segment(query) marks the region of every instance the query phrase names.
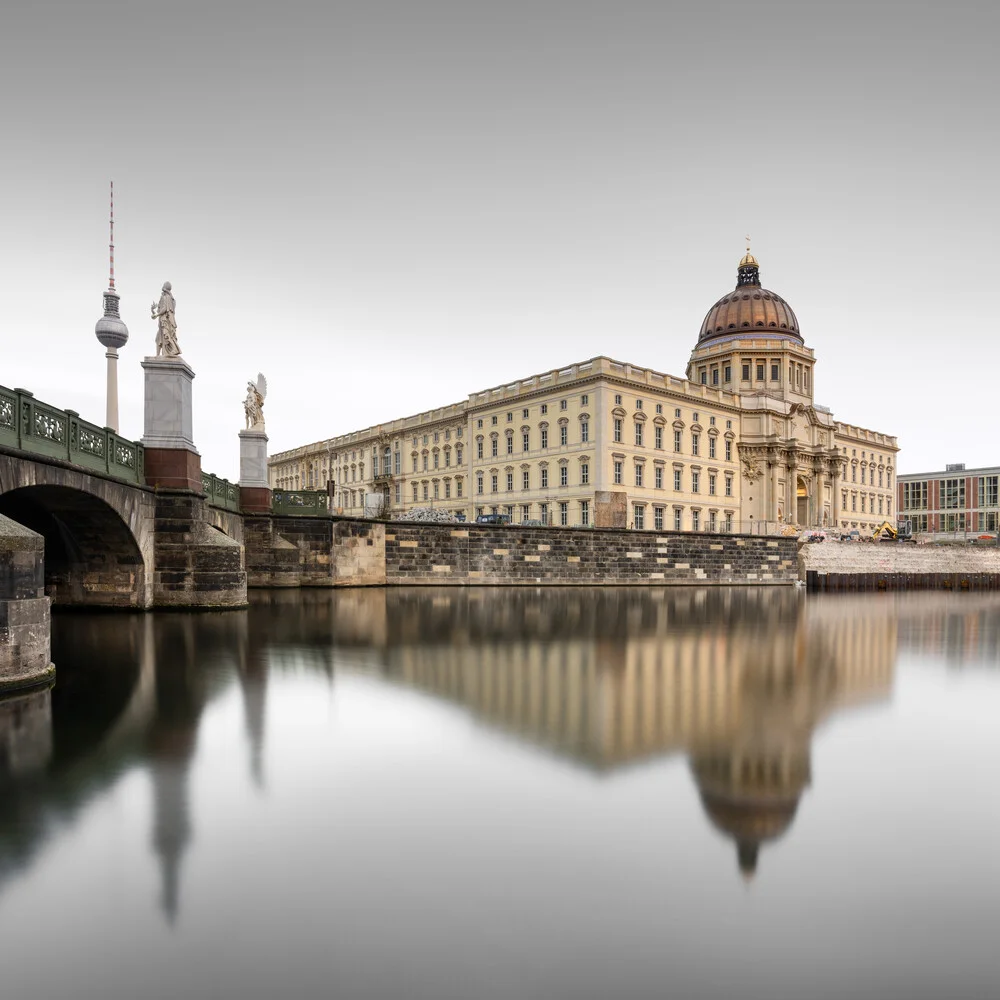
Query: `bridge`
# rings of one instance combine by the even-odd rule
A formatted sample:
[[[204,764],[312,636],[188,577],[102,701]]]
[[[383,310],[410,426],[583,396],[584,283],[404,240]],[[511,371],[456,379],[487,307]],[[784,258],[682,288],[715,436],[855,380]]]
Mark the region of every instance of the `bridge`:
[[[316,491],[273,494],[266,485],[266,448],[260,450],[262,431],[255,434],[260,459],[249,488],[201,471],[200,456],[189,437],[170,436],[171,428],[190,424],[190,400],[175,394],[170,408],[149,414],[150,378],[147,370],[146,434],[143,441],[131,441],[78,415],[39,400],[28,390],[0,386],[0,691],[48,682],[54,674],[49,657],[49,608],[75,606],[141,610],[164,607],[198,609],[243,607],[247,604],[246,516],[282,514],[298,519],[328,514],[327,495]],[[142,364],[176,377],[184,361],[149,359]]]

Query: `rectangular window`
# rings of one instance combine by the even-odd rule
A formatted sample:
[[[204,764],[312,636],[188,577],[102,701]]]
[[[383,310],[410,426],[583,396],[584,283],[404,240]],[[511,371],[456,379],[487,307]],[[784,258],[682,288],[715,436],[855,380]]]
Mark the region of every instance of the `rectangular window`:
[[[451,463],[451,454],[450,450],[446,450],[444,454],[445,454],[445,468],[450,467]]]
[[[699,378],[700,384],[705,385],[707,384],[707,371],[704,367],[699,370]]]
[[[635,484],[636,487],[643,487],[643,465],[637,463],[634,468]]]
[[[682,508],[674,508],[673,514],[674,530],[678,531],[682,530]]]
[[[694,457],[699,455],[699,443],[700,439],[698,433],[692,433],[691,438],[691,453]]]
[[[528,419],[529,417],[529,409],[525,407],[522,411],[522,418],[524,419]]]
[[[418,484],[413,482],[412,489],[412,499],[415,504],[418,500]]]
[[[713,367],[711,371],[712,381],[712,386],[719,386],[719,370],[717,367]]]
[[[587,527],[590,523],[590,516],[589,501],[580,501],[580,522],[582,526]]]
[[[512,434],[508,434],[506,438],[506,451],[508,455],[514,454],[514,439]]]
[[[530,449],[530,437],[529,432],[522,432],[522,451],[527,453]]]
[[[742,363],[742,379],[745,383],[750,381],[750,373],[751,367],[749,363]]]
[[[764,381],[765,375],[765,367],[763,363],[756,363],[756,377],[757,381]]]
[[[640,423],[635,423],[635,446],[640,448],[643,444],[643,425]]]
[[[549,525],[549,503],[540,503],[540,518],[542,525]]]
[[[564,501],[559,503],[559,524],[562,526],[568,526],[568,513],[569,503]]]
[[[700,493],[700,472],[696,471],[692,471],[691,476],[691,493]]]
[[[682,489],[682,469],[673,469],[673,488],[675,492],[680,492]]]
[[[565,447],[568,443],[568,428],[565,424],[559,427],[560,433],[560,445]]]
[[[396,475],[401,475],[401,454],[398,450],[394,454],[394,471]]]
[[[580,479],[581,485],[589,485],[589,463],[582,463],[580,467]]]
[[[676,454],[681,452],[681,431],[675,429],[673,433],[673,450]]]
[[[522,489],[526,491],[530,489],[530,470],[522,470]]]
[[[622,403],[622,397],[620,394],[616,394],[614,398],[616,406],[620,406]]]
[[[422,487],[422,492],[423,500],[426,501],[429,499],[429,491],[428,484],[424,483]]]
[[[619,485],[622,483],[622,462],[616,460],[614,463],[614,484]]]
[[[656,449],[662,450],[663,446],[663,430],[662,426],[656,426],[654,429],[654,445]]]
[[[506,473],[506,488],[508,492],[513,491],[513,473]]]
[[[456,479],[456,496],[460,498],[463,496],[463,483],[462,479]]]
[[[492,415],[491,420],[491,425],[495,427],[498,423],[498,416],[496,415]]]
[[[731,382],[731,365],[725,365],[723,371],[723,380],[726,385]]]
[[[456,447],[456,464],[461,466],[463,461],[463,452],[461,447]]]
[[[560,486],[564,487],[568,485],[568,468],[565,464],[560,467]]]
[[[860,496],[860,512],[865,514],[866,506],[866,496],[862,493]]]
[[[945,509],[961,509],[965,507],[965,478],[960,479],[947,479],[943,481],[941,493],[941,507]]]
[[[568,405],[567,400],[563,399],[564,400],[560,400],[560,408],[561,412],[566,410]]]
[[[547,410],[548,410],[547,404],[541,404],[540,407],[540,413],[543,415],[547,414]]]
[[[620,443],[622,439],[622,420],[619,418],[615,418],[613,428],[613,442]]]
[[[656,466],[654,472],[654,484],[656,489],[663,489],[663,468],[660,466]]]
[[[700,525],[700,510],[692,510],[691,514],[692,520],[692,531],[699,531],[701,526]]]
[[[521,508],[521,518],[522,522],[530,519],[530,504],[522,504],[520,510]]]
[[[656,506],[653,508],[654,516],[654,530],[658,531],[663,530],[664,522],[663,513],[664,515],[664,508],[660,506]]]
[[[542,428],[540,432],[540,445],[542,449],[548,449],[548,432],[547,428]]]
[[[716,488],[717,478],[715,474],[709,474],[708,481],[708,491],[709,495],[716,495],[717,490]]]
[[[483,459],[483,443],[481,440],[477,442],[477,459]]]
[[[717,514],[714,510],[709,513],[709,517],[708,530],[711,532],[715,532],[717,529]]]
[[[709,437],[709,457],[714,459],[716,456],[716,437]]]
[[[498,454],[498,440],[495,436],[491,442],[491,456],[495,458]]]
[[[729,440],[725,440],[725,461],[730,462],[732,461],[732,442]]]
[[[444,486],[444,495],[446,499],[450,499],[451,495],[451,481],[445,481]]]
[[[477,494],[483,494],[484,490],[484,479],[483,474],[479,473],[476,478],[477,486]]]
[[[771,363],[771,382],[779,382],[779,365],[776,363]]]
[[[513,420],[513,413],[512,411],[508,411],[506,415],[506,419],[508,423],[512,422]]]
[[[727,474],[725,477],[725,496],[732,496],[733,477]]]
[[[589,442],[589,421],[581,421],[580,427],[581,429],[581,443],[585,443]]]
[[[587,394],[583,394],[580,401],[582,406],[586,406],[589,405],[589,397]]]
[[[856,513],[857,510],[857,495],[852,493],[851,500],[851,510]]]
[[[641,504],[635,504],[633,508],[633,528],[636,530],[644,530],[644,521],[645,507]]]
[[[491,474],[491,492],[495,494],[498,490],[498,474]]]
[[[641,399],[637,399],[636,402],[636,410],[642,411],[643,407],[643,400]]]
[[[439,467],[440,454],[435,451],[433,458],[433,466],[436,470]]]
[[[540,470],[540,485],[542,489],[547,489],[549,484],[548,483],[548,471],[547,467],[542,467]]]

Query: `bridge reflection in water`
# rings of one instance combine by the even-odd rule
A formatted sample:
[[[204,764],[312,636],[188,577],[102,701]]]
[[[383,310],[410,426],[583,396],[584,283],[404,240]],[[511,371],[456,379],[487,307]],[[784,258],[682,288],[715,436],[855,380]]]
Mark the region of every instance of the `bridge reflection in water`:
[[[734,841],[740,868],[747,877],[756,869],[759,849],[788,830],[810,778],[810,744],[816,727],[838,710],[885,698],[892,688],[898,623],[893,603],[848,598],[807,601],[801,593],[784,589],[423,589],[337,591],[261,591],[249,610],[213,614],[65,615],[56,617],[53,652],[62,668],[57,687],[0,703],[0,877],[29,865],[45,843],[126,772],[139,767],[151,777],[153,796],[147,834],[160,871],[161,910],[171,922],[179,913],[182,864],[199,831],[189,803],[190,771],[206,706],[237,684],[243,703],[247,773],[257,786],[265,784],[266,699],[269,686],[286,667],[323,674],[360,673],[425,692],[459,706],[478,722],[598,775],[612,775],[631,764],[662,755],[687,754],[710,824]]]

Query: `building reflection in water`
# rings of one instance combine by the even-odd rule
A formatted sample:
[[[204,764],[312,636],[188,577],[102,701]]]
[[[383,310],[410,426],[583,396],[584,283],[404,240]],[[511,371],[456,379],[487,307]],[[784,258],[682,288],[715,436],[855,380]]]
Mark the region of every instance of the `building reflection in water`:
[[[899,638],[901,649],[942,657],[952,666],[976,665],[994,667],[1000,666],[1000,595],[979,593],[937,594],[907,594],[905,600],[897,600],[899,619]]]
[[[637,589],[455,590],[443,589],[341,592],[312,606],[317,628],[329,614],[337,647],[352,650],[347,662],[364,663],[390,681],[420,689],[463,706],[483,722],[603,772],[660,754],[688,753],[703,806],[714,827],[735,841],[740,870],[748,877],[755,872],[760,846],[788,830],[810,777],[810,745],[814,729],[835,710],[889,696],[896,657],[896,619],[866,599],[810,601],[799,591],[776,589],[641,590]],[[310,607],[299,602],[299,617],[310,617]],[[358,650],[378,651],[378,657],[358,657]]]

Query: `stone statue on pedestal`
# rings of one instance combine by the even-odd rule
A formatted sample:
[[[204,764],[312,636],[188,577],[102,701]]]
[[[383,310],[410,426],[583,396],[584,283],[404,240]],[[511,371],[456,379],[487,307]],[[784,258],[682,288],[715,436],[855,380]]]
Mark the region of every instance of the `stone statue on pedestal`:
[[[181,352],[177,338],[177,326],[175,318],[175,300],[171,293],[172,286],[169,281],[163,284],[159,302],[151,305],[151,318],[158,321],[158,329],[156,339],[156,356],[162,356],[170,358],[180,356]]]
[[[267,391],[267,385],[266,378],[262,373],[258,373],[257,382],[247,382],[247,392],[244,402],[246,421],[246,430],[264,430],[263,406]]]

